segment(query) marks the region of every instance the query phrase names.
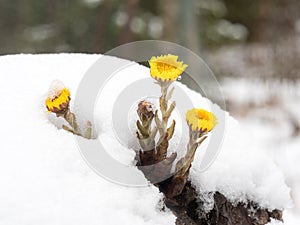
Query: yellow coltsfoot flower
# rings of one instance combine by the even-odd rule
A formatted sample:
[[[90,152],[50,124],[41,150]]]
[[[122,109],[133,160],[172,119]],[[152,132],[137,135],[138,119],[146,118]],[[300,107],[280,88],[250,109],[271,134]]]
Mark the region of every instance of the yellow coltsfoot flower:
[[[176,61],[178,60],[178,56],[169,54],[168,55],[164,55],[156,57],[153,56],[149,61],[151,77],[158,81],[162,82],[169,81],[174,81],[181,75],[188,65],[185,64],[181,61]]]
[[[209,132],[217,125],[218,121],[216,116],[212,113],[203,109],[194,108],[192,109],[187,111],[186,114],[186,120],[192,131]]]
[[[207,133],[211,131],[215,127],[217,123],[217,118],[214,114],[203,109],[194,108],[187,111],[186,116],[186,120],[190,128],[189,133],[190,138],[187,146],[187,150],[186,155],[177,162],[176,167],[176,171],[178,171],[175,177],[187,177],[197,149],[200,145],[207,137]]]
[[[68,111],[69,107],[70,99],[70,93],[69,89],[68,89],[62,85],[60,85],[56,87],[52,89],[51,89],[45,102],[47,108],[49,112],[52,112],[58,114],[63,114]]]
[[[45,101],[46,108],[47,108],[49,113],[50,112],[55,113],[57,117],[61,117],[63,118],[68,122],[69,126],[63,125],[62,126],[63,129],[74,134],[84,137],[88,139],[91,139],[92,131],[92,125],[90,121],[87,122],[87,126],[84,135],[81,131],[77,122],[75,114],[70,111],[70,99],[71,101],[70,93],[69,89],[64,86],[62,82],[55,80],[57,81],[53,81],[49,90],[48,95]]]

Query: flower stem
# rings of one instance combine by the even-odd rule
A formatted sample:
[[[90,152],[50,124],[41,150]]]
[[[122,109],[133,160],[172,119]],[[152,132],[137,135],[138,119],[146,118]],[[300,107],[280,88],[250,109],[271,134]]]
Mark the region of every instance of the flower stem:
[[[207,138],[206,133],[207,132],[194,131],[190,128],[189,132],[190,136],[189,141],[187,145],[187,151],[184,157],[179,160],[176,165],[176,171],[178,171],[176,175],[174,176],[180,177],[187,176],[192,163],[194,159],[195,154],[197,149],[203,141]]]
[[[87,139],[91,139],[92,129],[92,125],[90,121],[87,122],[87,126],[85,134],[83,135],[81,131],[77,122],[75,114],[70,111],[70,109],[69,109],[64,113],[66,114],[61,115],[68,123],[71,127],[71,128],[65,125],[63,125],[63,129],[76,135],[81,136]]]
[[[163,142],[163,141],[166,137],[169,141],[173,135],[175,126],[175,120],[173,120],[172,124],[169,128],[168,126],[168,122],[173,111],[176,105],[175,101],[172,102],[170,106],[168,106],[168,103],[172,96],[174,90],[174,86],[169,92],[168,89],[171,83],[162,82],[160,83],[159,83],[161,87],[161,96],[159,99],[159,103],[161,115],[161,119],[159,119],[158,112],[159,111],[156,111],[155,116],[155,120],[160,136],[158,143],[158,145]]]

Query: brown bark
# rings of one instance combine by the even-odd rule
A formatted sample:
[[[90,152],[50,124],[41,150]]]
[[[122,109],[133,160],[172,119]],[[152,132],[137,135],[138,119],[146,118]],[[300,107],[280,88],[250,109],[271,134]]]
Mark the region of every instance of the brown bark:
[[[165,181],[155,184],[164,195],[164,202],[167,208],[171,210],[177,218],[176,221],[176,225],[204,225],[208,224],[213,225],[263,225],[268,223],[273,218],[282,221],[282,211],[278,210],[269,211],[261,208],[255,203],[250,201],[246,204],[244,203],[240,203],[236,205],[232,204],[224,195],[219,192],[214,193],[214,208],[209,212],[205,212],[203,209],[204,202],[201,202],[195,189],[187,179],[187,176],[174,178],[174,176]],[[166,172],[169,168],[168,166],[164,169],[160,168],[150,172],[142,170],[148,180],[157,179],[152,175],[160,176],[160,172]]]
[[[239,203],[238,205],[234,205],[227,200],[225,196],[218,192],[214,193],[214,208],[208,213],[204,212],[202,207],[201,207],[204,203],[198,200],[196,191],[189,181],[187,182],[181,194],[170,198],[165,198],[165,203],[168,208],[175,214],[177,218],[176,223],[178,225],[190,224],[191,225],[204,225],[208,224],[215,225],[263,225],[269,222],[271,217],[278,220],[282,220],[282,212],[278,210],[274,210],[271,212],[265,209],[260,209],[259,206],[252,202],[245,204]],[[254,209],[255,210],[251,213],[250,209]]]

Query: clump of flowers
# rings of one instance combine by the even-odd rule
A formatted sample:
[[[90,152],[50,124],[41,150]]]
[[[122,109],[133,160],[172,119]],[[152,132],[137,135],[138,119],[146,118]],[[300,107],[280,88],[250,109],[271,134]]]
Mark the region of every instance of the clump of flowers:
[[[156,57],[152,57],[149,61],[151,77],[155,79],[156,83],[161,86],[161,95],[159,99],[159,110],[153,111],[150,103],[143,101],[140,103],[137,111],[139,118],[137,122],[137,134],[142,150],[137,154],[138,166],[143,166],[151,164],[157,164],[158,166],[147,170],[140,167],[149,181],[155,181],[155,176],[163,176],[170,173],[172,165],[177,156],[176,152],[168,156],[169,141],[173,136],[176,123],[174,119],[168,128],[168,123],[172,113],[176,105],[175,101],[169,103],[175,87],[168,89],[184,71],[187,67],[187,65],[178,60],[178,56],[168,54]],[[185,156],[180,159],[175,166],[176,172],[173,176],[166,181],[156,184],[165,195],[168,198],[179,195],[182,191],[186,183],[190,168],[193,161],[195,153],[200,144],[207,138],[207,134],[217,125],[217,119],[214,114],[203,109],[194,108],[186,112],[186,120],[189,127],[189,141],[187,145],[187,150]],[[160,134],[157,143],[155,137],[157,130]],[[154,128],[151,128],[152,119],[155,123]],[[164,162],[161,164],[158,162]]]
[[[168,176],[177,154],[173,153],[168,156],[167,153],[169,142],[173,135],[176,123],[174,119],[169,127],[168,124],[171,114],[175,107],[175,101],[169,104],[174,88],[169,90],[170,85],[181,75],[187,66],[187,65],[182,62],[177,61],[178,57],[170,54],[157,57],[152,57],[149,61],[151,77],[155,79],[157,84],[161,86],[161,95],[159,99],[159,110],[153,111],[151,103],[143,101],[139,104],[137,112],[139,116],[139,120],[137,122],[137,135],[142,150],[137,153],[137,166],[141,166],[140,168],[143,172],[149,181],[155,183],[157,176],[161,177]],[[163,164],[159,165],[153,170],[153,168],[147,169],[143,166],[155,164],[163,161]],[[158,131],[159,135],[159,139],[156,143],[155,138]],[[151,124],[154,119],[155,125],[151,130]]]
[[[55,113],[57,117],[61,117],[63,118],[68,122],[69,126],[63,125],[63,129],[77,135],[84,137],[88,139],[92,139],[91,138],[92,127],[90,121],[87,122],[87,126],[86,131],[83,135],[82,133],[77,122],[75,114],[70,111],[70,102],[71,100],[70,93],[69,89],[64,86],[62,82],[58,81],[54,81],[51,86],[49,90],[48,95],[45,101],[46,109],[47,107],[48,112]]]

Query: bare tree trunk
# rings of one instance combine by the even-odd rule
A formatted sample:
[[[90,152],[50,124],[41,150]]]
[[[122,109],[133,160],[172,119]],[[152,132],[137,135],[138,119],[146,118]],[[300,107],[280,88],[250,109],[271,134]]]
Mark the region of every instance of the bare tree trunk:
[[[199,53],[200,47],[200,34],[199,27],[198,18],[195,12],[195,0],[184,0],[186,1],[181,1],[180,8],[179,16],[180,18],[179,22],[180,26],[179,39],[179,43],[184,46],[190,49],[196,53]]]
[[[198,28],[198,24],[197,17],[195,13],[195,0],[187,0],[183,1],[175,0],[160,0],[159,3],[160,14],[163,20],[163,32],[162,39],[168,41],[175,42],[184,46],[188,48],[197,53],[199,52],[200,44],[200,32]]]
[[[178,32],[180,32],[178,29],[178,22],[179,4],[179,0],[159,0],[158,2],[159,4],[160,14],[162,18],[163,22],[163,30],[162,39],[168,41],[174,42],[178,42]]]
[[[108,18],[110,18],[112,6],[112,1],[110,0],[104,0],[104,2],[103,2],[100,10],[99,15],[97,22],[95,36],[94,51],[97,53],[103,53],[108,49],[105,49],[106,43],[106,36],[105,36],[107,32],[107,24]]]
[[[119,40],[119,44],[122,44],[130,42],[134,40],[134,36],[132,31],[130,27],[130,24],[132,20],[136,14],[138,7],[139,0],[126,0],[126,11],[128,15],[128,19],[126,23],[122,29]]]

